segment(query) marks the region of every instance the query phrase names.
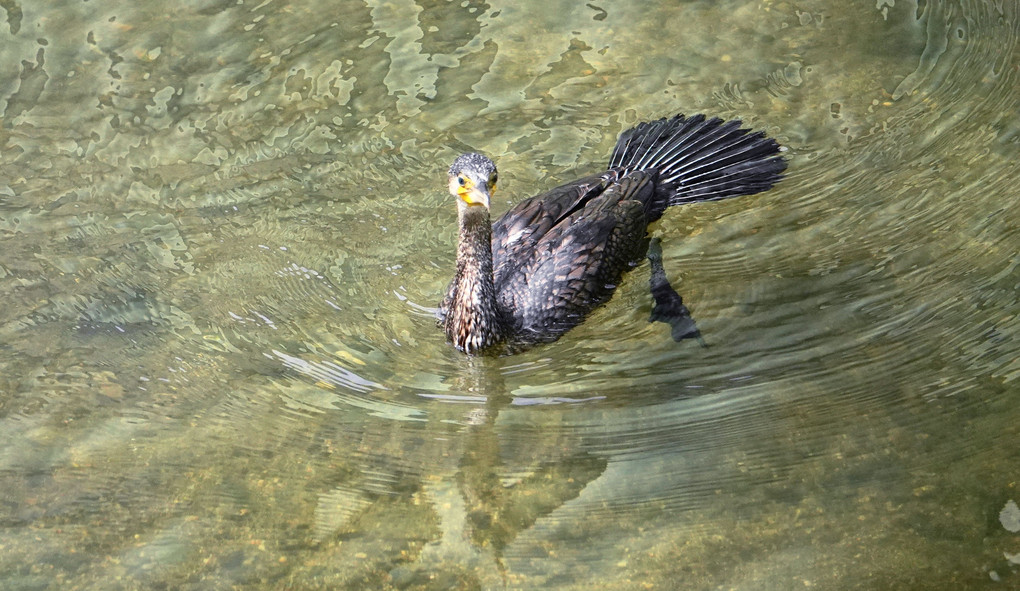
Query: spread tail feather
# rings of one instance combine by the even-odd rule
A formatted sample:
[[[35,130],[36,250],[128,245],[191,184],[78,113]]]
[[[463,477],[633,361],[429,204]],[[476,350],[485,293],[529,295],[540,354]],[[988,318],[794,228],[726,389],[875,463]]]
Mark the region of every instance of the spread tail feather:
[[[688,118],[683,115],[641,124],[621,134],[610,160],[609,169],[657,171],[659,188],[649,211],[650,220],[658,218],[666,207],[684,203],[715,200],[765,191],[781,179],[787,163],[779,154],[780,145],[763,133],[741,128],[740,120],[724,121],[718,118],[707,119],[701,114]]]

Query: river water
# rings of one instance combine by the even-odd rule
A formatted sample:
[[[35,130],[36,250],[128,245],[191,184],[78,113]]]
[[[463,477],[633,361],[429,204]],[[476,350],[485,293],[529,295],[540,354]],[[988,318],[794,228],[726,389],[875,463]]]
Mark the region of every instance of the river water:
[[[1020,16],[1015,2],[752,0],[620,3],[378,0],[133,2],[0,0],[0,587],[7,589],[1006,589],[1020,586],[1020,391],[1020,258]],[[648,263],[628,273],[611,301],[559,341],[512,357],[469,359],[448,346],[430,315],[453,271],[457,212],[446,190],[445,168],[462,150],[484,151],[499,163],[501,182],[494,210],[604,166],[617,135],[632,124],[680,112],[740,118],[788,147],[787,179],[763,195],[673,209],[651,230],[662,239],[666,272],[692,312],[705,341],[673,342],[667,325],[649,322]]]

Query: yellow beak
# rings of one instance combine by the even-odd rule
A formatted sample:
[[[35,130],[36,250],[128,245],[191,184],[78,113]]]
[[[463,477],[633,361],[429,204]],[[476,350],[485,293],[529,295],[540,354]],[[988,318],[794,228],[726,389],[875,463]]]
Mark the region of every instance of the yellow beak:
[[[458,188],[458,195],[463,201],[469,205],[479,205],[488,206],[489,202],[489,196],[485,193],[477,188]]]
[[[460,184],[456,177],[450,180],[451,193],[453,193],[468,205],[472,206],[479,205],[488,207],[490,202],[491,191],[487,191],[484,185],[480,186],[476,185],[469,179],[465,179],[464,184]]]

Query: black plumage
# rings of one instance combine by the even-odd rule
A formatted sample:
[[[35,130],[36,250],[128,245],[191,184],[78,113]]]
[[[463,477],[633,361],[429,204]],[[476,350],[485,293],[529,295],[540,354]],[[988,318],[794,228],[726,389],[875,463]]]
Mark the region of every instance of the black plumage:
[[[451,343],[468,354],[513,352],[530,345],[555,340],[611,296],[622,274],[644,256],[648,244],[645,229],[672,205],[757,193],[768,189],[781,179],[786,166],[778,143],[761,133],[740,128],[742,122],[680,116],[643,123],[622,133],[615,147],[607,171],[565,184],[517,204],[492,224],[489,214],[490,197],[498,176],[493,161],[479,154],[461,154],[449,169],[450,192],[458,197],[459,238],[456,273],[436,314]]]

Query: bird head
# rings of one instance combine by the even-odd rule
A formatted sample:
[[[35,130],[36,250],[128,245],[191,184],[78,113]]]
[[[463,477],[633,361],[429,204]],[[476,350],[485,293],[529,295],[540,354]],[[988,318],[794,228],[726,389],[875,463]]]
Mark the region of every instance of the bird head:
[[[458,208],[482,206],[488,209],[490,205],[490,198],[495,189],[497,178],[497,173],[495,165],[489,157],[476,153],[466,153],[459,156],[449,168],[449,187],[450,193],[458,198]]]

